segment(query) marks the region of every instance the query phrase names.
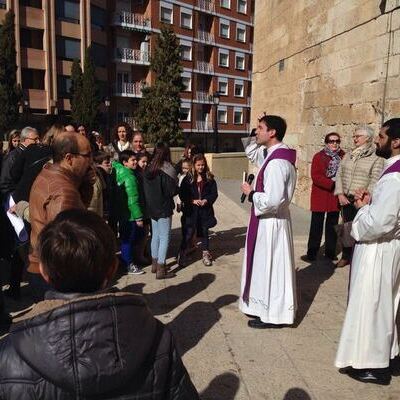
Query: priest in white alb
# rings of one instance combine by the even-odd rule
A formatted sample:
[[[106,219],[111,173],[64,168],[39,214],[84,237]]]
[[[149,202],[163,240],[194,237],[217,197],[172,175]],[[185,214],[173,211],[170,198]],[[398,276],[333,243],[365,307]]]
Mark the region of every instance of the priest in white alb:
[[[351,268],[349,298],[335,363],[341,373],[347,374],[352,378],[362,382],[385,385],[390,384],[393,361],[399,354],[399,348],[396,319],[400,296],[400,118],[395,118],[384,123],[375,141],[377,155],[385,158],[385,162],[383,172],[374,189],[372,195],[365,190],[357,190],[355,204],[359,209],[352,225],[352,235],[356,241]]]
[[[286,131],[286,123],[284,119],[278,116],[264,114],[258,121],[256,137],[250,137],[243,140],[247,157],[260,168],[255,180],[254,189],[247,183],[243,183],[242,190],[252,204],[252,210],[246,240],[246,245],[243,266],[239,307],[242,312],[254,318],[248,321],[249,327],[262,329],[266,328],[293,324],[297,308],[293,241],[289,206],[294,192],[296,181],[296,171],[295,166],[296,152],[282,142]]]

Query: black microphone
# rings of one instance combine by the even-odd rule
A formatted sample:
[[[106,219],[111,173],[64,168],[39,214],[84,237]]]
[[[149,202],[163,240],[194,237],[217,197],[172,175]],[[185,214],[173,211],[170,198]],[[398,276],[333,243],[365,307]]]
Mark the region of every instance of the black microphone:
[[[255,177],[254,174],[249,174],[246,181],[247,181],[247,183],[251,185]],[[246,194],[244,193],[242,193],[241,198],[241,203],[245,203],[244,202],[246,198]]]

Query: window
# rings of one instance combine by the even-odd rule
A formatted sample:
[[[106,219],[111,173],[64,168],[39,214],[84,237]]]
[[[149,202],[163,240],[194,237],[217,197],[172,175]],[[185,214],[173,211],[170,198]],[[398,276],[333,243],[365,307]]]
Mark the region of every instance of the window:
[[[0,9],[6,9],[7,3],[6,5],[6,0],[0,0]]]
[[[160,2],[160,21],[168,24],[172,24],[173,22],[173,8],[172,4],[167,3],[163,2]]]
[[[191,42],[182,40],[181,39],[180,44],[181,59],[191,61],[192,59],[192,46]]]
[[[181,27],[192,29],[192,13],[190,9],[183,8],[182,7],[180,16],[181,20]]]
[[[221,49],[219,49],[219,55],[218,60],[219,66],[225,67],[229,67],[229,50]]]
[[[92,5],[91,6],[91,23],[92,27],[99,29],[104,30],[107,23],[107,16],[106,11],[102,8]]]
[[[237,11],[240,13],[246,14],[247,10],[247,1],[245,0],[237,0]]]
[[[180,108],[180,121],[191,121],[191,108],[190,104],[182,104]]]
[[[25,28],[21,28],[20,32],[20,36],[21,46],[23,47],[30,48],[39,49],[43,50],[43,30],[29,29]]]
[[[236,40],[240,42],[245,42],[246,40],[246,28],[244,25],[240,25],[238,24],[236,28]]]
[[[243,81],[235,80],[234,89],[234,96],[237,97],[244,97],[244,83]]]
[[[58,88],[58,92],[59,96],[64,98],[68,98],[72,95],[70,93],[72,80],[70,76],[63,75],[59,75],[57,76]]]
[[[56,3],[56,17],[59,19],[70,22],[75,23],[79,23],[80,19],[80,12],[79,1],[71,0],[58,0]]]
[[[191,87],[192,78],[190,73],[183,73],[182,76],[182,82],[184,87],[183,91],[190,92],[191,92],[192,88]]]
[[[45,80],[44,82],[45,71],[43,70],[31,69],[26,68],[22,68],[22,87],[26,89],[33,89],[44,90],[45,88]]]
[[[57,36],[56,41],[57,57],[61,59],[68,60],[81,59],[80,44],[80,40],[73,39]]]
[[[227,96],[228,94],[228,79],[226,78],[221,78],[221,76],[218,80],[218,93],[219,91],[220,95],[224,95]]]
[[[221,19],[220,22],[220,37],[225,38],[229,38],[230,34],[230,24],[228,20]]]
[[[20,5],[22,6],[26,6],[36,8],[42,8],[42,0],[20,0]],[[6,4],[6,0],[0,0],[0,4],[2,3]],[[1,9],[1,5],[0,7]]]
[[[245,68],[245,55],[241,53],[236,53],[235,58],[235,68],[239,70],[244,70]]]
[[[233,120],[234,124],[243,124],[243,109],[241,108],[234,108],[234,113]]]
[[[231,4],[230,0],[220,0],[220,5],[223,9],[224,8],[230,9],[231,5],[230,2]]]
[[[91,55],[95,65],[99,67],[106,67],[107,63],[107,48],[103,45],[97,44],[99,43],[92,42],[91,47]]]
[[[217,113],[217,117],[218,123],[227,123],[227,108],[223,106],[219,106],[218,109]]]

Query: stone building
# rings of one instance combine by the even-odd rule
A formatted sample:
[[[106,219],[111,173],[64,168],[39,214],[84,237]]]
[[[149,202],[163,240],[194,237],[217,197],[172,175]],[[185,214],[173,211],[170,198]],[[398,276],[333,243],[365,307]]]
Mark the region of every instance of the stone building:
[[[256,2],[255,21],[252,110],[252,124],[256,124],[256,117],[264,110],[270,114],[279,114],[285,117],[288,123],[287,143],[298,150],[298,181],[295,203],[308,209],[311,183],[310,176],[310,167],[313,154],[322,148],[324,134],[335,131],[342,135],[342,148],[349,149],[352,143],[351,136],[357,124],[368,124],[377,129],[385,118],[400,117],[400,0],[265,0]]]

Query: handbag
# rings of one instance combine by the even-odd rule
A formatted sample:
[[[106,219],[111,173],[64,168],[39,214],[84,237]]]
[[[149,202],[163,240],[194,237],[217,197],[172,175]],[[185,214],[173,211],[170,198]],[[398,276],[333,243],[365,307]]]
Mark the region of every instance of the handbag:
[[[337,234],[338,239],[344,248],[345,247],[353,247],[356,243],[355,239],[351,236],[352,225],[352,221],[348,221],[350,222],[343,222],[335,226],[334,228]]]

